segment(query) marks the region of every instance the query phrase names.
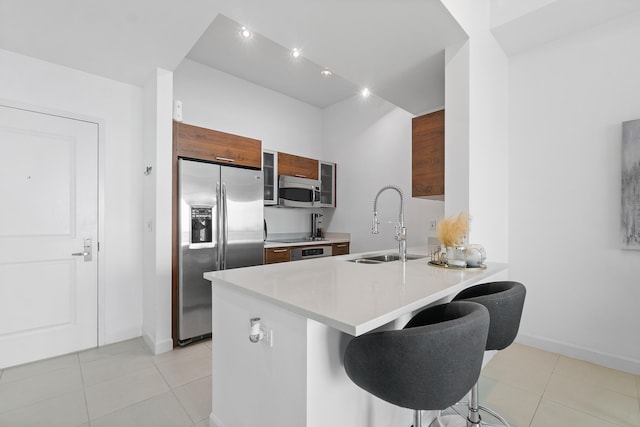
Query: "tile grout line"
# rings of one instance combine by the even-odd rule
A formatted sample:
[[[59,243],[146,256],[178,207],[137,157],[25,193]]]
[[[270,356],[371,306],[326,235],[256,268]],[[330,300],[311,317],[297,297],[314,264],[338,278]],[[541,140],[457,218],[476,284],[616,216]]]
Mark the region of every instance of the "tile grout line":
[[[98,420],[109,416],[119,411],[121,411],[131,407],[153,399],[158,397],[159,396],[163,394],[161,392],[160,394],[156,394],[149,397],[145,399],[131,403],[121,408],[112,411],[102,415],[92,420]],[[163,380],[166,384],[166,380],[162,376],[159,370],[154,366],[158,371]],[[90,427],[91,423],[91,418],[89,418],[89,427]],[[167,384],[170,390],[172,388]],[[95,385],[90,386],[91,387]]]
[[[566,408],[579,413],[605,422],[611,424],[616,424],[617,422],[613,420],[604,417],[598,414],[591,412],[584,411],[583,409],[574,407],[570,405],[551,399],[549,401],[556,405]],[[556,363],[552,372],[552,375],[556,374],[560,377],[573,381],[573,378],[555,372],[561,357],[567,357],[560,354],[556,354],[558,357]],[[630,397],[626,394],[606,387],[597,387],[597,388],[623,396]],[[544,393],[546,393],[548,382],[543,393],[542,398],[544,398]],[[639,410],[640,408],[640,395],[638,400],[639,404]],[[535,417],[535,411],[534,413],[534,419]],[[538,408],[536,408],[537,413]],[[595,387],[597,386],[591,385]]]
[[[556,356],[556,358],[555,362],[548,379],[547,380],[544,388],[541,394],[535,409],[531,420],[529,424],[529,427],[532,425],[535,419],[541,404],[543,400],[552,376],[553,376],[557,367],[560,357],[560,355],[556,353],[551,353]]]
[[[170,391],[183,410],[184,412],[192,423],[192,426],[195,426],[197,422],[193,420],[193,419],[189,412],[184,406],[181,400],[177,396],[173,387],[169,386],[170,390]]]
[[[52,395],[41,397],[34,401],[1,411],[4,413],[26,408],[60,397],[76,391],[78,391],[74,389],[67,391],[63,393],[58,392]],[[9,381],[4,383],[6,385],[10,385],[16,382],[25,381],[35,378],[37,375],[34,375],[16,380]],[[37,376],[46,375],[46,374],[64,369],[72,369],[69,367],[55,369],[44,374],[38,374]],[[75,355],[75,353],[70,353],[63,356]],[[80,373],[82,380],[82,373],[80,367],[78,366]],[[84,391],[84,385],[82,382],[81,387]]]
[[[617,425],[616,421],[610,420],[612,419],[607,419],[597,414],[590,413],[563,403],[558,402],[554,400],[549,401],[556,405],[587,416],[589,416],[588,417],[597,419],[612,425]],[[624,426],[619,426],[622,427]]]
[[[193,419],[176,394],[173,387],[171,386],[160,369],[157,365],[155,359],[152,361],[156,369],[169,389],[169,390],[180,406],[189,419],[190,420],[192,421],[192,425],[195,426]]]
[[[184,405],[175,392],[175,388],[177,388],[186,386],[186,385],[199,380],[199,379],[190,382],[176,387],[171,386],[168,382],[164,375],[156,363],[157,361],[153,359],[153,363],[156,368],[167,385],[172,394],[191,422],[192,420],[192,426],[195,427],[199,421],[194,421],[191,415]]]
[[[634,375],[627,372],[585,361],[568,356],[557,354],[558,359],[552,373],[558,375],[558,376],[571,381],[582,381],[576,378],[571,375],[555,372],[557,365],[560,361],[560,358],[564,358],[571,361],[584,362],[597,367],[598,368],[603,368],[607,370],[626,375]],[[627,397],[636,398],[640,399],[640,381],[639,383],[640,376],[635,375],[636,391],[635,395],[628,394],[626,390],[622,392],[620,389],[597,383],[586,381],[585,384],[592,386]],[[591,378],[591,375],[585,375],[586,378]]]
[[[120,411],[130,407],[152,399],[159,395],[154,395],[140,401],[134,402],[130,404],[123,407],[102,415],[92,420],[98,420],[108,416],[118,411]],[[103,357],[95,359],[85,362],[87,364],[93,363],[102,360],[120,356],[123,355],[128,354],[129,349],[123,349],[123,350],[113,354],[106,355]],[[84,377],[82,377],[83,381],[83,388],[85,396],[85,402],[87,410],[88,422],[88,426],[90,427],[92,419],[88,411],[88,404],[86,398],[86,388],[84,384]],[[152,360],[153,366],[166,384],[166,381],[162,375],[162,374],[155,364],[156,363]],[[87,386],[90,388],[98,385],[99,383]]]
[[[88,409],[88,403],[86,390],[86,386],[84,378],[84,376],[82,368],[82,364],[80,358],[79,352],[76,352],[76,356],[78,361],[82,383],[83,397],[84,395],[85,410],[87,417],[87,423],[89,427],[91,426],[91,420],[90,415]]]

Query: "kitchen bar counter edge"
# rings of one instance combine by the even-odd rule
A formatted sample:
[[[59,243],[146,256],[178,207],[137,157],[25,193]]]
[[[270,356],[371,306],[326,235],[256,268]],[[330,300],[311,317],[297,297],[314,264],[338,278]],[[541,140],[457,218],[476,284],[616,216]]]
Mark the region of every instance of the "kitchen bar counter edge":
[[[448,270],[428,265],[428,257],[402,263],[397,261],[374,265],[349,262],[350,259],[394,252],[391,250],[314,259],[302,262],[284,263],[205,273],[205,279],[212,281],[213,286],[221,286],[247,294],[351,335],[357,336],[375,329],[407,314],[453,295],[469,286],[506,270],[508,264],[496,263],[487,263],[487,269]],[[421,252],[414,249],[409,253],[416,254]]]

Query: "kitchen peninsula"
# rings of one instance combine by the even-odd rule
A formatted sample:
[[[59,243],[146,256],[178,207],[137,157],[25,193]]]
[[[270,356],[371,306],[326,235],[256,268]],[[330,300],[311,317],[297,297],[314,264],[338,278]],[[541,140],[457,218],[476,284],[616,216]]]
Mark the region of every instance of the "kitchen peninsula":
[[[428,258],[412,259],[404,263],[397,261],[374,264],[355,263],[350,260],[394,251],[381,252],[321,258],[306,261],[259,266],[205,273],[213,288],[213,330],[212,411],[210,419],[212,427],[274,426],[281,427],[313,427],[340,426],[373,427],[411,424],[412,412],[383,402],[355,386],[344,373],[342,358],[345,347],[351,338],[376,329],[400,329],[416,311],[426,306],[450,300],[460,290],[483,281],[506,279],[506,264],[489,263],[486,269],[448,270],[428,265]],[[258,318],[261,325],[251,328],[251,319]],[[410,249],[409,254],[420,253]]]

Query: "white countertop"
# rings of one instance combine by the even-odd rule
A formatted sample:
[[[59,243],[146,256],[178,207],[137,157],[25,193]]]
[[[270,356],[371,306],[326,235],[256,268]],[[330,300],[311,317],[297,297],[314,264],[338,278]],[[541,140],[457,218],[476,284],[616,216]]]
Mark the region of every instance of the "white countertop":
[[[471,284],[508,268],[506,264],[488,263],[486,269],[449,270],[428,265],[428,257],[402,263],[398,261],[376,264],[361,264],[346,261],[358,257],[398,251],[389,250],[362,254],[354,254],[204,273],[204,277],[215,286],[225,286],[253,296],[352,335],[357,336],[383,325],[399,317],[460,291]],[[409,250],[410,254],[425,255],[425,251]]]

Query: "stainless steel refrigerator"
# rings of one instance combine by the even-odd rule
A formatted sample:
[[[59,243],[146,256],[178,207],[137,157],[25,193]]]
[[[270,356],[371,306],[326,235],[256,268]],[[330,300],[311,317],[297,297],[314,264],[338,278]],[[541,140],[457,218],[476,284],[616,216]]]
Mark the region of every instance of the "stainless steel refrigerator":
[[[211,283],[203,278],[204,272],[263,264],[263,187],[261,171],[180,159],[178,167],[179,173],[180,223],[179,280],[179,343],[183,345],[210,335],[212,330],[211,295]]]

